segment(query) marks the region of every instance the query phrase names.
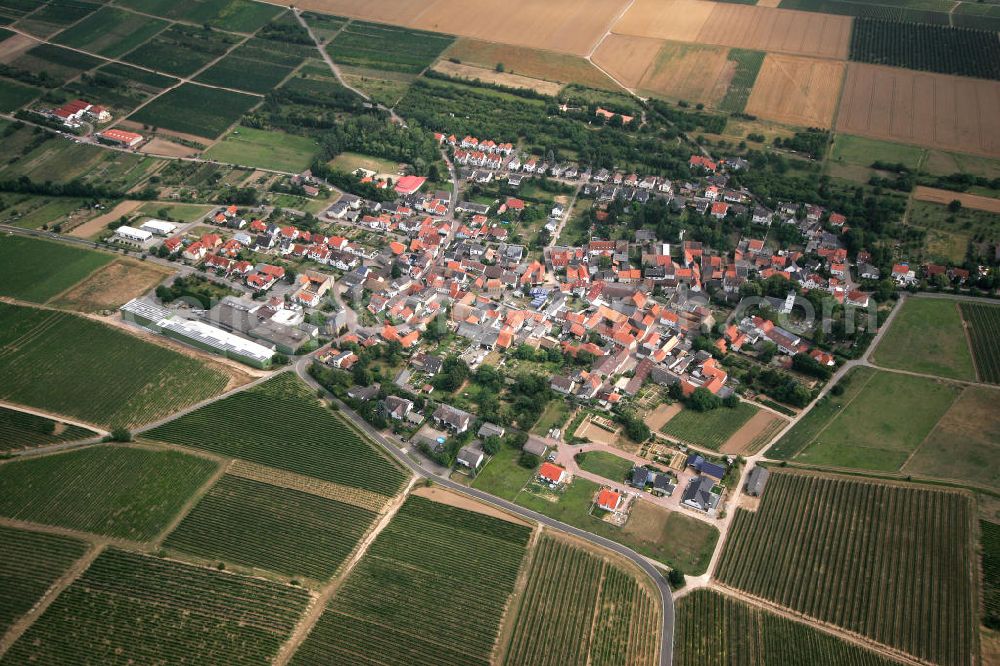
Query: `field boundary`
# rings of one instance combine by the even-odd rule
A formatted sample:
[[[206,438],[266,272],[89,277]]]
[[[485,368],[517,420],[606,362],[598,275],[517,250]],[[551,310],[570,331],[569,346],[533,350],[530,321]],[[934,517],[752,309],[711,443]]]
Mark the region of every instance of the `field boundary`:
[[[154,546],[160,547],[166,539],[180,524],[191,512],[194,508],[202,499],[226,473],[232,464],[232,460],[228,463],[218,465],[216,469],[195,493],[190,496],[170,522],[165,527],[156,538],[151,541]]]
[[[300,492],[348,504],[380,513],[393,498],[361,488],[356,488],[295,473],[236,458],[232,460],[225,473],[234,476]]]

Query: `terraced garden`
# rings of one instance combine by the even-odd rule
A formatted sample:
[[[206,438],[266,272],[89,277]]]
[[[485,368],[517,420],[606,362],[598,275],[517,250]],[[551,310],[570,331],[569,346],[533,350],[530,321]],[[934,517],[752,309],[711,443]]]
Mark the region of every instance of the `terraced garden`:
[[[630,573],[618,566],[563,539],[543,536],[537,544],[529,572],[527,586],[521,598],[504,662],[507,666],[540,666],[589,663],[596,666],[613,664],[650,665],[657,663],[660,616],[658,599]]]
[[[86,550],[86,544],[77,540],[60,536],[38,533],[0,526],[0,587],[4,592],[0,597],[0,635],[5,634],[11,625],[38,602],[55,581],[59,579]]]
[[[338,663],[358,663],[403,666],[432,663],[438,666],[488,666],[505,606],[514,587],[531,530],[524,526],[411,495],[388,526],[380,533],[292,659],[293,666]]]
[[[304,590],[253,578],[248,578],[113,549],[103,552],[77,581],[68,587],[0,660],[4,666],[40,663],[59,666],[84,663],[105,664],[176,664],[187,663],[251,665],[268,664],[292,631],[310,599]]]
[[[805,623],[797,622],[746,604],[710,590],[694,590],[677,603],[677,623],[675,631],[675,665],[680,666],[728,666],[732,664],[751,666],[764,666],[768,664],[833,664],[855,666],[890,666],[897,663],[876,653],[817,630]]]
[[[129,427],[152,420],[219,393],[227,384],[226,376],[208,368],[199,360],[145,341],[112,327],[73,314],[0,303],[0,377],[0,398],[98,424]]]
[[[737,510],[716,574],[720,582],[825,622],[832,623],[928,661],[948,666],[977,663],[977,593],[968,564],[974,553],[971,541],[974,514],[970,497],[963,493],[774,471],[758,512]]]
[[[404,472],[351,427],[340,415],[323,407],[303,383],[290,373],[283,373],[263,384],[212,403],[147,432],[147,438],[208,450],[220,455],[237,458],[348,486],[368,489],[386,496],[396,495],[406,479]]]
[[[273,571],[290,576],[305,576],[318,580],[329,579],[355,547],[377,517],[377,513],[331,499],[236,476],[225,475],[220,479],[168,537],[164,546],[200,556]]]
[[[204,484],[215,470],[215,464],[205,459],[172,451],[161,451],[113,446],[96,446],[71,452],[10,461],[0,464],[0,516],[140,541],[152,539],[163,530],[200,486]]]
[[[1000,334],[1000,307],[995,305],[966,302],[962,302],[961,307],[962,315],[967,324],[972,347],[972,353],[978,375],[982,381],[996,384],[1000,384],[1000,347],[996,344]]]
[[[64,424],[32,414],[6,408],[0,406],[0,452],[3,452],[83,439],[94,436],[95,432],[82,427]]]

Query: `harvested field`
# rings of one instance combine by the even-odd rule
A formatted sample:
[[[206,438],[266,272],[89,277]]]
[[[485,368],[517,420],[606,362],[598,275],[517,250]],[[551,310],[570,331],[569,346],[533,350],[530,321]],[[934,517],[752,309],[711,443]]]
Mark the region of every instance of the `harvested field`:
[[[487,68],[494,68],[497,63],[503,63],[507,71],[529,77],[562,83],[575,83],[589,87],[615,91],[621,90],[618,85],[590,63],[581,58],[543,50],[464,38],[457,40],[442,56],[459,59],[462,63]]]
[[[1000,213],[1000,199],[966,193],[961,193],[922,186],[917,186],[914,190],[914,198],[918,200],[946,205],[955,200],[960,201],[963,207],[995,213]]]
[[[994,120],[1000,116],[1000,82],[922,72],[858,63],[849,63],[837,123],[838,130],[860,135],[982,155],[1000,156],[1000,125]]]
[[[626,35],[610,34],[602,42],[593,55],[593,61],[630,89],[637,90],[648,71],[652,67],[664,45],[663,41],[651,38]]]
[[[770,412],[761,409],[749,419],[744,425],[725,441],[719,451],[725,454],[736,454],[753,453],[769,441],[788,422],[784,419],[776,416]]]
[[[84,312],[96,312],[116,309],[125,303],[147,292],[172,274],[170,269],[152,264],[125,259],[118,259],[98,270],[54,300],[53,305]]]
[[[102,232],[107,230],[107,226],[110,222],[118,219],[124,215],[128,215],[143,203],[140,201],[127,200],[118,204],[108,212],[93,218],[80,225],[73,228],[69,233],[70,236],[82,238],[90,238]]]
[[[643,91],[663,97],[701,102],[715,107],[723,99],[736,71],[736,63],[728,59],[728,49],[721,47],[666,43],[644,76],[641,86]]]
[[[196,155],[198,151],[188,146],[172,142],[162,138],[157,137],[144,144],[139,150],[140,152],[171,157],[186,157]]]
[[[715,44],[749,49],[846,60],[848,53],[852,19],[847,17],[738,4],[705,2],[697,0],[638,0],[612,29],[616,33],[707,44]]]
[[[5,63],[11,62],[27,50],[37,45],[39,42],[33,38],[20,34],[16,34],[0,42],[0,62]]]
[[[663,404],[659,406],[653,411],[645,417],[645,422],[650,429],[654,431],[658,431],[675,415],[681,411],[683,407],[680,403],[674,403],[672,404]]]
[[[515,9],[508,0],[482,0],[472,3],[461,0],[434,0],[430,3],[419,0],[389,0],[379,3],[358,3],[353,0],[283,0],[282,4],[294,5],[299,8],[368,20],[515,45],[542,48],[564,53],[587,54],[608,29],[617,15],[626,4],[626,0],[522,0]]]
[[[788,124],[827,128],[831,127],[844,75],[845,64],[841,62],[774,54],[769,53],[766,57],[746,106],[746,113]]]
[[[434,70],[455,78],[476,81],[516,88],[533,90],[539,93],[550,96],[556,96],[562,88],[562,84],[494,70],[462,64],[457,64],[447,60],[442,60],[433,66]]]

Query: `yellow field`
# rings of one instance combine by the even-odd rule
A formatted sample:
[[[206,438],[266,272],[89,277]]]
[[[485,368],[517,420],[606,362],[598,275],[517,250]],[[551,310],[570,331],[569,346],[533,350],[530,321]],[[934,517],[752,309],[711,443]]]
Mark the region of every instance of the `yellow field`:
[[[845,63],[839,61],[823,60],[775,54],[767,54],[746,106],[746,113],[779,122],[810,127],[831,127],[845,71]]]
[[[600,45],[593,55],[593,61],[627,87],[633,90],[637,90],[647,71],[658,55],[663,45],[662,40],[640,37],[610,34]]]
[[[723,99],[735,73],[736,62],[728,60],[729,49],[724,47],[666,43],[648,71],[641,84],[641,89],[646,93],[661,97],[694,101],[714,106]]]
[[[565,84],[576,83],[593,88],[619,91],[620,87],[589,62],[579,57],[544,50],[465,38],[460,38],[442,55],[442,59],[457,58],[463,64],[492,69],[499,63],[503,63],[507,72],[533,78]]]
[[[557,95],[561,88],[562,84],[505,72],[498,72],[494,69],[490,69],[463,64],[457,64],[447,60],[441,60],[433,66],[434,70],[455,78],[475,81],[475,80],[514,88],[529,89],[546,95],[553,96]]]
[[[615,33],[689,42],[697,41],[698,36],[715,7],[715,3],[698,0],[637,0],[611,30]]]

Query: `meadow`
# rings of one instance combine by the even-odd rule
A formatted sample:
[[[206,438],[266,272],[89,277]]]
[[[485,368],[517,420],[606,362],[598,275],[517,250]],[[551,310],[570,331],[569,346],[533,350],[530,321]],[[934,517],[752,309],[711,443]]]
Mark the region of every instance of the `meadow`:
[[[225,136],[223,140],[215,144],[204,154],[206,158],[228,163],[295,173],[300,173],[308,168],[320,150],[314,139],[273,130],[262,130],[240,126]]]
[[[874,352],[872,359],[878,364],[887,367],[956,379],[975,380],[976,376],[972,358],[966,338],[958,302],[954,300],[931,298],[908,298],[892,322],[888,331]]]
[[[82,21],[61,32],[55,39],[57,43],[112,58],[119,58],[142,44],[166,28],[169,24],[164,21],[126,11],[113,7],[104,6]]]
[[[721,407],[705,412],[688,409],[683,410],[671,418],[661,429],[664,434],[692,445],[713,450],[718,450],[735,433],[759,411],[751,404],[741,401],[735,408]]]
[[[435,502],[419,496],[410,496],[387,527],[379,534],[357,566],[352,571],[292,659],[293,666],[360,662],[390,666],[409,666],[420,662],[440,665],[487,666],[497,638],[504,610],[512,594],[531,531],[529,527]]]
[[[626,459],[604,451],[590,451],[576,454],[575,459],[581,469],[598,475],[607,479],[620,482],[625,479],[633,467],[633,463]]]
[[[1000,328],[1000,307],[990,304],[962,302],[961,307],[962,315],[969,327],[969,335],[971,339],[973,357],[979,377],[982,381],[996,384],[1000,383],[1000,351],[997,346],[997,333]]]
[[[33,607],[39,601],[54,582],[59,579],[86,550],[86,543],[67,537],[31,532],[0,525],[0,586],[5,591],[0,597],[0,634],[6,633],[10,626]]]
[[[962,493],[840,478],[773,471],[758,511],[737,510],[716,574],[719,582],[920,657],[945,666],[974,663],[978,647],[976,586],[968,566],[974,548],[971,541],[974,513],[970,497]]]
[[[63,527],[115,537],[143,541],[151,540],[162,531],[187,500],[214,472],[216,465],[211,461],[173,451],[160,451],[112,446],[96,446],[65,453],[14,460],[0,465],[0,515],[9,518]]]
[[[658,598],[630,572],[619,565],[560,538],[543,535],[535,547],[528,575],[526,588],[521,595],[504,661],[507,666],[557,666],[588,663],[597,666],[616,664],[652,665],[657,663],[660,616]]]
[[[11,409],[0,407],[0,452],[5,452],[94,437],[95,432],[78,426],[65,424],[32,414]]]
[[[66,244],[27,237],[9,236],[0,237],[0,295],[38,303],[43,303],[74,285],[112,260],[115,256],[108,253],[92,251]]]
[[[132,121],[156,127],[213,139],[239,120],[248,110],[259,102],[260,98],[251,95],[201,86],[191,83],[185,83],[159,97],[130,117]]]
[[[375,512],[309,493],[227,474],[216,483],[164,542],[165,547],[208,558],[249,567],[265,569],[289,576],[304,576],[321,581],[329,579],[355,547],[377,517]]]
[[[379,24],[353,21],[337,34],[327,47],[327,51],[335,62],[351,66],[418,74],[431,64],[455,39],[450,36],[436,33],[419,31]]]
[[[0,375],[6,379],[0,386],[0,398],[97,424],[130,427],[151,421],[221,392],[227,384],[226,376],[209,368],[200,360],[145,341],[112,327],[72,314],[4,304],[0,304]]]
[[[309,595],[302,589],[113,549],[103,552],[77,581],[69,586],[1,659],[0,664],[43,663],[53,665],[88,663],[115,664],[194,663],[224,663],[236,666],[268,664],[291,633],[309,601]]]
[[[695,590],[677,602],[674,663],[680,666],[727,666],[734,663],[756,666],[771,664],[839,664],[855,666],[890,666],[898,662],[820,631],[803,622],[797,622],[746,604],[714,591],[702,589]]]
[[[368,489],[390,497],[399,491],[405,479],[405,473],[371,443],[358,433],[338,414],[322,406],[304,384],[291,373],[283,373],[263,384],[212,403],[145,433],[148,438],[208,450],[217,454],[241,459],[348,486]]]

